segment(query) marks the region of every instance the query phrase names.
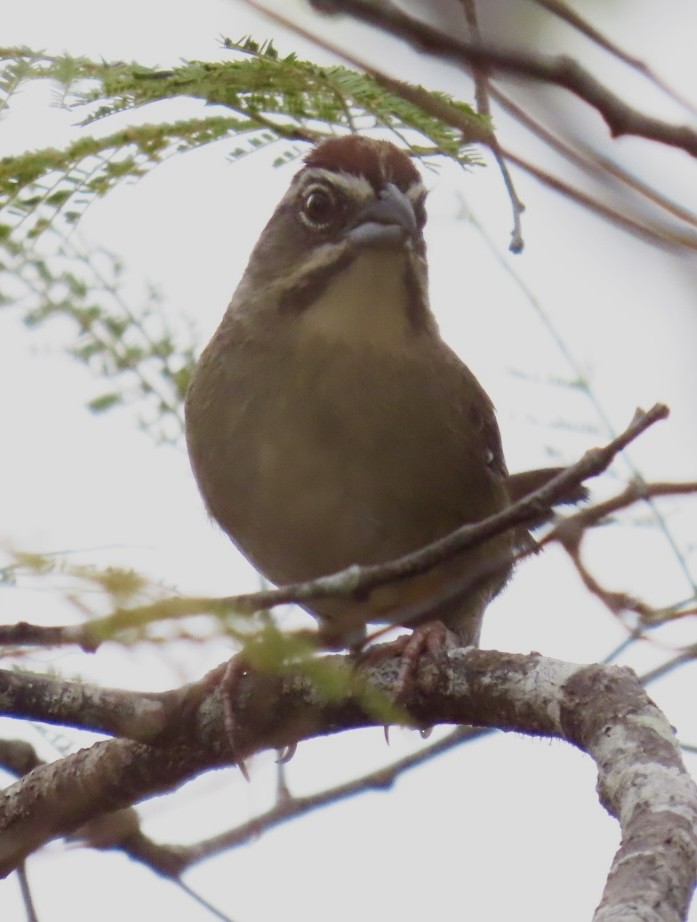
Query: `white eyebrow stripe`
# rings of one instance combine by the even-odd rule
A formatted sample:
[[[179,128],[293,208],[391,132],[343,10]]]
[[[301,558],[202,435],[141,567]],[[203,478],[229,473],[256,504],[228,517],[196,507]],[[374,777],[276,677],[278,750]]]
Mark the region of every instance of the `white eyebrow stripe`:
[[[419,202],[425,198],[427,194],[427,190],[420,180],[411,184],[407,190],[406,195],[409,200],[413,203]]]
[[[313,181],[323,180],[331,185],[340,186],[349,198],[364,201],[373,200],[375,194],[372,186],[364,177],[345,172],[340,172],[319,168],[314,168],[307,171],[304,186],[311,185]]]
[[[347,196],[357,201],[372,201],[375,197],[375,190],[369,181],[362,176],[343,171],[335,171],[317,167],[308,169],[304,177],[303,188],[315,182],[324,181],[332,185],[341,187]],[[405,194],[412,203],[418,203],[426,197],[427,190],[419,179],[410,185]],[[389,178],[385,182],[390,182]]]

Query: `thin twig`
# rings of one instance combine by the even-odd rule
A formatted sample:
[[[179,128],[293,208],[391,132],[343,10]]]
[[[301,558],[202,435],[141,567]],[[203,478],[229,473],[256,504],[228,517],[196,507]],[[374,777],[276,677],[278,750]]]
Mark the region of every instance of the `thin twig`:
[[[551,532],[549,537],[560,538],[555,532],[561,532],[567,524],[578,525],[585,528],[595,525],[615,513],[639,500],[647,500],[654,497],[683,495],[697,492],[697,481],[675,482],[658,482],[648,483],[641,480],[635,480],[627,486],[623,492],[613,497],[587,508],[580,510],[567,518]]]
[[[420,107],[427,113],[462,131],[464,143],[479,142],[490,147],[494,156],[500,154],[534,176],[542,183],[625,231],[658,246],[675,249],[697,250],[697,239],[694,235],[682,234],[670,227],[650,226],[624,214],[507,151],[501,149],[490,130],[484,130],[480,122],[468,118],[465,112],[450,105],[443,99],[430,93],[422,87],[396,80],[377,70],[364,59],[328,40],[325,35],[320,35],[300,26],[290,17],[268,8],[256,0],[244,0],[247,4],[283,26],[292,30],[302,37],[317,44],[346,62],[351,66],[362,70],[393,93]],[[500,92],[496,86],[490,83],[488,88],[490,96],[498,100]]]
[[[340,7],[333,10],[356,18],[404,40],[420,51],[452,61],[469,69],[485,66],[491,71],[519,76],[558,86],[571,92],[600,113],[613,136],[632,135],[684,150],[692,156],[697,156],[697,131],[687,125],[675,125],[645,114],[627,104],[572,58],[562,55],[556,56],[538,55],[507,48],[480,45],[476,42],[458,40],[403,12],[386,0],[377,4],[371,0],[342,0]],[[255,0],[247,1],[265,13],[271,12]]]
[[[672,88],[651,68],[642,60],[629,54],[612,41],[565,3],[560,0],[532,0],[570,25],[597,45],[605,50],[639,73],[651,82],[674,101],[685,108],[693,115],[697,115],[697,108],[688,100],[680,95]]]
[[[22,862],[17,871],[18,879],[26,913],[26,922],[39,922],[30,888],[26,870],[26,862]]]
[[[635,218],[631,218],[612,208],[604,203],[514,154],[506,149],[502,149],[504,156],[519,167],[553,190],[562,194],[615,225],[655,246],[674,249],[681,248],[692,251],[697,250],[697,235],[684,232],[668,226],[662,227],[656,223],[650,225],[641,223]]]
[[[478,220],[471,212],[467,211],[467,218],[475,226],[494,258],[502,269],[509,274],[516,285],[523,293],[528,303],[555,343],[557,348],[571,369],[573,380],[577,381],[603,425],[608,436],[612,438],[616,435],[616,431],[600,399],[591,386],[585,370],[579,363],[569,346],[559,333],[539,299],[525,283],[519,274],[504,256]],[[694,578],[685,556],[668,526],[665,517],[653,501],[649,499],[648,503],[655,522],[688,583],[697,589]],[[624,460],[636,480],[642,479],[639,469],[633,462],[630,453],[625,453]]]
[[[513,227],[509,247],[510,251],[516,254],[522,252],[524,245],[521,222],[521,216],[526,207],[519,197],[505,159],[502,153],[495,133],[493,129],[489,145],[502,177],[512,208]],[[491,110],[489,102],[489,84],[487,70],[483,67],[474,67],[473,76],[475,88],[475,99],[478,113],[487,117],[491,117]],[[460,0],[471,38],[479,44],[483,44],[477,15],[476,0]]]
[[[608,590],[601,586],[584,564],[581,555],[581,545],[587,530],[617,512],[637,502],[663,496],[686,495],[697,492],[697,482],[667,483],[663,482],[647,483],[641,480],[635,480],[627,486],[625,490],[613,497],[570,515],[555,525],[542,541],[542,545],[555,541],[561,544],[569,556],[586,588],[615,615],[628,611],[636,613],[644,625],[667,620],[667,613],[675,610],[663,608],[659,610],[626,593]]]
[[[646,686],[663,677],[678,667],[689,663],[693,663],[697,657],[697,645],[692,645],[664,663],[644,673],[640,677],[640,681]]]
[[[333,597],[351,598],[362,597],[377,587],[426,572],[444,561],[511,529],[537,522],[557,503],[583,482],[604,472],[618,454],[652,425],[668,416],[669,410],[664,404],[657,404],[647,412],[638,410],[627,428],[604,446],[587,451],[579,461],[565,469],[541,488],[497,514],[477,523],[466,525],[432,544],[391,562],[370,566],[353,566],[329,576],[268,590],[223,598],[173,597],[142,606],[118,609],[111,614],[84,624],[62,628],[64,641],[76,643],[93,650],[103,638],[111,638],[120,631],[135,628],[142,629],[151,622],[211,612],[222,616],[251,614],[256,611],[292,602],[303,605],[317,599]],[[451,590],[458,594],[463,593],[483,576],[479,572]],[[510,558],[492,562],[492,566],[508,565]],[[41,637],[41,629],[31,625],[35,637]]]
[[[693,226],[697,226],[697,214],[665,196],[658,190],[650,186],[609,158],[592,148],[579,138],[573,138],[571,143],[562,139],[533,117],[506,94],[495,87],[490,87],[490,94],[502,108],[549,147],[596,179],[604,173],[609,174],[631,189],[674,216]]]
[[[445,737],[383,767],[347,782],[305,797],[292,796],[288,799],[281,799],[269,810],[231,830],[186,847],[176,847],[186,867],[222,851],[244,845],[261,834],[292,819],[324,807],[370,791],[386,791],[392,788],[396,780],[408,771],[421,765],[460,745],[489,734],[491,730],[460,727]]]

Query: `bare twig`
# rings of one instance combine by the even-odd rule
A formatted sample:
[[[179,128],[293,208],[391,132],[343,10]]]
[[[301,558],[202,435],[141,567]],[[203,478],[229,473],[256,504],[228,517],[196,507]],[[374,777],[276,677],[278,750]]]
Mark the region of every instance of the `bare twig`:
[[[604,472],[618,453],[659,420],[665,419],[670,411],[664,404],[657,404],[647,412],[638,410],[627,428],[603,447],[589,450],[579,461],[565,469],[541,488],[497,514],[477,523],[466,525],[447,536],[419,550],[388,563],[370,566],[352,566],[335,574],[306,582],[291,584],[275,589],[223,598],[173,597],[142,606],[118,609],[111,614],[82,625],[62,627],[63,642],[72,642],[93,650],[104,637],[112,637],[122,630],[143,627],[152,622],[204,613],[243,615],[290,602],[306,604],[316,599],[334,597],[358,598],[382,585],[426,572],[439,564],[512,528],[538,522],[557,503],[583,482]],[[453,589],[459,594],[466,592],[472,585],[466,581]],[[32,625],[34,637],[41,637],[41,628]],[[481,572],[473,575],[474,583],[481,579]],[[509,561],[494,562],[503,565]]]
[[[521,222],[521,216],[526,207],[517,194],[513,180],[500,148],[496,135],[493,130],[489,145],[501,174],[512,206],[513,226],[509,248],[511,252],[516,253],[522,252],[524,245]],[[474,67],[473,74],[475,89],[475,98],[478,114],[491,117],[487,68]],[[482,39],[477,13],[476,0],[460,0],[471,39],[481,45]]]
[[[660,208],[692,226],[697,226],[697,214],[665,196],[657,189],[647,184],[612,160],[590,147],[580,139],[575,137],[571,144],[559,137],[533,117],[506,94],[496,87],[491,87],[489,91],[498,104],[522,125],[543,141],[547,146],[590,175],[596,178],[604,173],[613,177]]]
[[[675,482],[660,482],[648,483],[638,479],[630,483],[622,492],[615,496],[574,513],[568,517],[550,532],[546,540],[565,540],[565,532],[578,529],[584,530],[600,522],[604,519],[638,501],[663,496],[673,496],[689,494],[697,492],[697,481]]]
[[[26,922],[39,922],[29,884],[26,868],[24,861],[17,870],[18,878],[21,892],[26,914]]]
[[[255,610],[289,602],[307,602],[320,598],[339,596],[359,596],[391,581],[422,573],[463,551],[484,542],[516,526],[522,526],[539,520],[553,505],[586,480],[604,472],[618,453],[658,421],[668,418],[669,410],[664,404],[657,404],[647,412],[637,410],[633,420],[625,430],[603,447],[589,450],[579,461],[565,469],[544,486],[503,511],[480,522],[462,527],[451,534],[417,551],[386,564],[361,567],[351,567],[334,575],[303,583],[299,583],[264,592],[237,596],[226,601],[231,610]]]
[[[542,545],[555,541],[560,543],[569,556],[586,588],[615,615],[628,611],[636,613],[643,624],[653,624],[666,620],[672,610],[663,608],[659,611],[627,593],[607,590],[597,581],[584,564],[581,555],[581,545],[587,530],[617,512],[639,501],[647,501],[656,497],[697,494],[697,482],[667,483],[663,482],[647,483],[637,479],[631,483],[620,493],[613,497],[576,512],[561,520],[542,540]]]
[[[669,225],[642,222],[639,218],[630,216],[612,207],[605,202],[584,192],[506,149],[496,142],[492,134],[483,134],[479,126],[474,126],[464,113],[423,88],[390,78],[361,64],[376,81],[395,94],[420,107],[425,112],[462,131],[464,142],[478,141],[494,151],[494,143],[499,154],[534,177],[540,182],[623,230],[652,244],[667,248],[697,250],[697,235]],[[692,224],[695,216],[656,191],[623,172],[624,181],[670,213]],[[542,126],[538,126],[537,135],[565,156],[591,173],[592,168],[586,161],[580,162],[580,155],[547,132]],[[504,108],[508,108],[516,119],[523,111],[492,85],[489,92]],[[534,124],[528,115],[525,125],[532,131]],[[615,173],[619,175],[621,168],[616,167]]]
[[[678,202],[669,198],[661,192],[624,168],[619,164],[599,151],[591,148],[580,138],[573,137],[572,142],[578,152],[583,153],[590,162],[590,167],[596,174],[600,171],[624,184],[629,188],[668,213],[693,227],[697,227],[697,213]]]
[[[645,686],[663,677],[677,668],[688,663],[693,663],[697,658],[697,645],[691,645],[667,661],[641,675],[640,680]]]
[[[624,230],[653,245],[665,248],[679,248],[693,251],[697,250],[697,235],[669,226],[662,226],[656,222],[649,224],[642,223],[636,218],[629,217],[558,178],[507,150],[502,150],[507,159],[534,177],[543,184],[572,200]]]
[[[464,727],[460,727],[442,739],[388,765],[347,782],[305,797],[290,796],[282,799],[268,811],[233,829],[190,846],[177,846],[177,852],[182,858],[185,867],[225,850],[241,846],[263,833],[296,817],[369,791],[386,791],[391,789],[398,778],[408,771],[425,763],[462,744],[488,734],[492,731]]]
[[[312,32],[300,26],[290,17],[268,8],[256,0],[244,0],[247,4],[261,11],[268,17],[344,60],[351,66],[362,70],[395,94],[420,107],[427,113],[462,131],[464,143],[478,142],[487,145],[496,159],[503,156],[557,192],[626,231],[652,244],[674,249],[697,250],[697,237],[682,232],[676,228],[643,222],[637,217],[631,217],[535,166],[501,147],[491,130],[483,130],[480,122],[468,118],[465,112],[450,105],[443,99],[423,88],[391,78],[351,51],[347,50],[328,40],[326,36]],[[503,93],[490,81],[487,87],[489,95],[503,104]],[[660,193],[650,189],[652,199],[660,204]],[[510,187],[509,194],[513,202],[518,199]],[[516,243],[515,230],[511,242]]]
[[[532,0],[537,4],[566,22],[597,45],[605,50],[639,73],[652,83],[673,100],[685,108],[693,115],[697,115],[697,110],[691,102],[680,95],[661,78],[642,60],[629,54],[561,0]]]
[[[482,45],[476,42],[458,40],[404,13],[386,0],[377,4],[372,0],[343,0],[339,8],[333,7],[332,12],[342,12],[405,40],[420,51],[451,60],[465,68],[485,67],[493,74],[499,73],[525,77],[564,88],[583,100],[600,114],[606,123],[612,136],[633,135],[683,150],[692,156],[697,156],[697,131],[686,125],[675,125],[645,114],[627,104],[570,57],[538,55],[505,48]],[[255,0],[247,1],[267,13],[266,8]]]
[[[572,378],[585,394],[606,432],[611,437],[615,435],[615,428],[590,382],[585,368],[579,363],[566,341],[562,338],[539,299],[524,281],[509,261],[504,258],[499,249],[476,217],[462,205],[466,217],[474,226],[503,271],[507,273],[524,296],[528,304],[544,327],[572,372]],[[679,546],[657,504],[649,499],[648,504],[655,523],[667,544],[686,580],[691,585],[697,587],[684,553]],[[636,480],[642,480],[639,470],[627,452],[623,459]]]

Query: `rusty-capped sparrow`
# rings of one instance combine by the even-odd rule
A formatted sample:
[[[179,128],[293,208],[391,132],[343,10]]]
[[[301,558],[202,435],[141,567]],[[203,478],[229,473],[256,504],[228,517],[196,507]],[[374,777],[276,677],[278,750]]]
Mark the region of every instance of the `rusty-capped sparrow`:
[[[390,143],[352,136],[322,142],[310,152],[261,235],[222,322],[199,360],[186,400],[187,441],[193,469],[209,511],[254,566],[275,584],[308,580],[357,564],[377,564],[405,555],[465,524],[490,516],[550,479],[556,468],[508,477],[493,405],[474,375],[442,340],[429,305],[424,237],[426,190],[410,157]],[[409,624],[415,606],[449,595],[442,589],[479,569],[489,573],[465,594],[447,599],[432,612],[465,644],[477,644],[484,609],[509,578],[511,554],[520,535],[509,532],[456,556],[424,574],[376,589],[365,600],[327,599],[311,603],[325,636],[340,644],[356,644],[369,622]],[[502,564],[494,573],[486,564],[493,558]]]

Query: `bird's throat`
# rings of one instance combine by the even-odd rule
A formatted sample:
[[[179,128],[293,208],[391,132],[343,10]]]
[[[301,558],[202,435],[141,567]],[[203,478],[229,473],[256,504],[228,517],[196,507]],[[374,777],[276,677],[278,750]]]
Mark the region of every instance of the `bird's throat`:
[[[412,308],[408,256],[401,250],[383,250],[361,252],[327,284],[315,300],[309,304],[298,319],[303,335],[323,337],[325,341],[349,345],[365,342],[398,348],[408,336],[413,335]]]

